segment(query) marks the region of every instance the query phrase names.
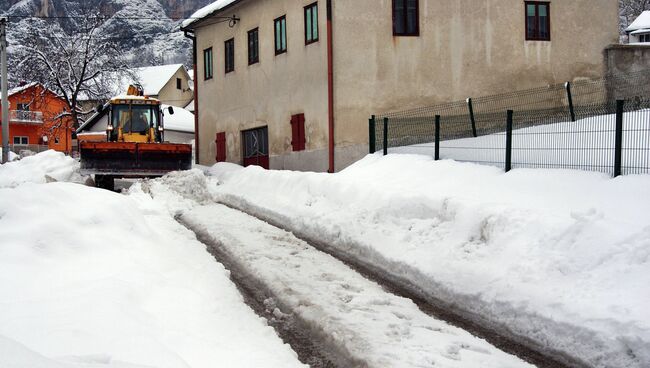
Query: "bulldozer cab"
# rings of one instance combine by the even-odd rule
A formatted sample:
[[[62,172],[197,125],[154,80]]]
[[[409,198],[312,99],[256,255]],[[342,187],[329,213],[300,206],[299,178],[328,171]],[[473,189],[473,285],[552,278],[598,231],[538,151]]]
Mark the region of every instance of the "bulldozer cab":
[[[113,142],[159,143],[163,141],[162,119],[159,100],[140,97],[133,97],[131,98],[115,99],[111,101],[111,109],[109,117],[108,134],[108,141]]]

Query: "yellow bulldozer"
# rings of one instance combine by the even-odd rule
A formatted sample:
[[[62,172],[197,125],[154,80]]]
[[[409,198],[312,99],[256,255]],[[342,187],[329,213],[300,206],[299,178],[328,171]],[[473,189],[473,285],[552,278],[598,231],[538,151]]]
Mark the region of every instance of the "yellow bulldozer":
[[[79,138],[79,145],[81,173],[85,175],[94,175],[96,186],[105,189],[114,190],[114,178],[135,178],[158,177],[172,171],[191,169],[192,151],[191,145],[164,142],[164,116],[159,100],[144,96],[141,86],[130,86],[126,96],[113,97],[108,104],[108,115],[105,138],[100,140]],[[173,108],[169,107],[166,112],[173,115]]]

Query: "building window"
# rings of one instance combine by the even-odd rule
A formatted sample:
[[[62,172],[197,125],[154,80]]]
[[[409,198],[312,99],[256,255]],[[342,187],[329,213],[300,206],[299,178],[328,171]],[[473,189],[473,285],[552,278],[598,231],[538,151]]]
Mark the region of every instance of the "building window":
[[[550,41],[550,3],[546,2],[525,1],[526,15],[526,40]]]
[[[29,104],[25,103],[18,103],[17,106],[17,110],[20,111],[30,111],[30,109]]]
[[[176,78],[176,88],[179,90],[183,89],[182,88],[181,83],[182,85],[182,82],[180,78]]]
[[[258,28],[248,31],[248,61],[249,65],[251,65],[259,62],[259,35]]]
[[[60,143],[60,139],[57,137],[55,137],[55,142],[53,143],[58,144]]]
[[[647,43],[650,42],[650,34],[641,34],[639,37],[639,42],[643,43]]]
[[[314,4],[309,5],[304,8],[305,36],[305,44],[310,44],[318,41],[319,37],[318,32],[318,8],[317,3],[312,3]]]
[[[14,136],[13,140],[13,144],[18,145],[28,145],[29,143],[29,138],[25,136]]]
[[[274,20],[275,38],[275,51],[276,55],[284,53],[287,51],[287,45],[286,22],[286,15],[281,17]]]
[[[292,136],[292,140],[291,142],[293,151],[300,151],[305,150],[305,145],[306,141],[305,134],[305,121],[304,114],[299,114],[291,116]]]
[[[216,134],[216,141],[215,139],[216,146],[216,162],[225,162],[226,160],[226,134],[225,132],[221,132]]]
[[[419,36],[419,0],[393,0],[392,4],[393,8],[393,34],[396,36]]]
[[[213,75],[213,55],[212,48],[209,48],[204,50],[203,55],[204,53],[204,79],[207,80],[212,79]]]
[[[225,53],[224,51],[225,67],[225,73],[227,73],[231,72],[235,70],[234,42],[234,38],[225,41],[224,45]]]

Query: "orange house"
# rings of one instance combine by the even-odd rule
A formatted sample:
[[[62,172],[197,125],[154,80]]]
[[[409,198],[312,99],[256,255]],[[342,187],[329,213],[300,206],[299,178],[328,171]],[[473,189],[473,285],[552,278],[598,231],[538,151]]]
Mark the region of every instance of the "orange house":
[[[15,152],[24,148],[34,150],[47,148],[63,152],[70,153],[72,148],[71,134],[72,130],[72,119],[68,116],[62,116],[68,108],[64,99],[37,83],[31,83],[9,91],[9,143]],[[0,128],[0,139],[3,133]],[[0,125],[3,123],[0,115]]]

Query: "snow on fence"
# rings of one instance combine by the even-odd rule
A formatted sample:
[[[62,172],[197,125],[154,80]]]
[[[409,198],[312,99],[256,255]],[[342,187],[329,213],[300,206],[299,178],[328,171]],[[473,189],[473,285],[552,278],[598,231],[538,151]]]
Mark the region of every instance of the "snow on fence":
[[[384,153],[413,153],[431,155],[438,159],[450,159],[504,167],[506,171],[512,168],[561,168],[600,171],[612,175],[650,173],[650,85],[645,74],[633,73],[599,80],[560,85],[455,102],[372,117],[369,124],[369,144],[371,154],[380,149]]]

